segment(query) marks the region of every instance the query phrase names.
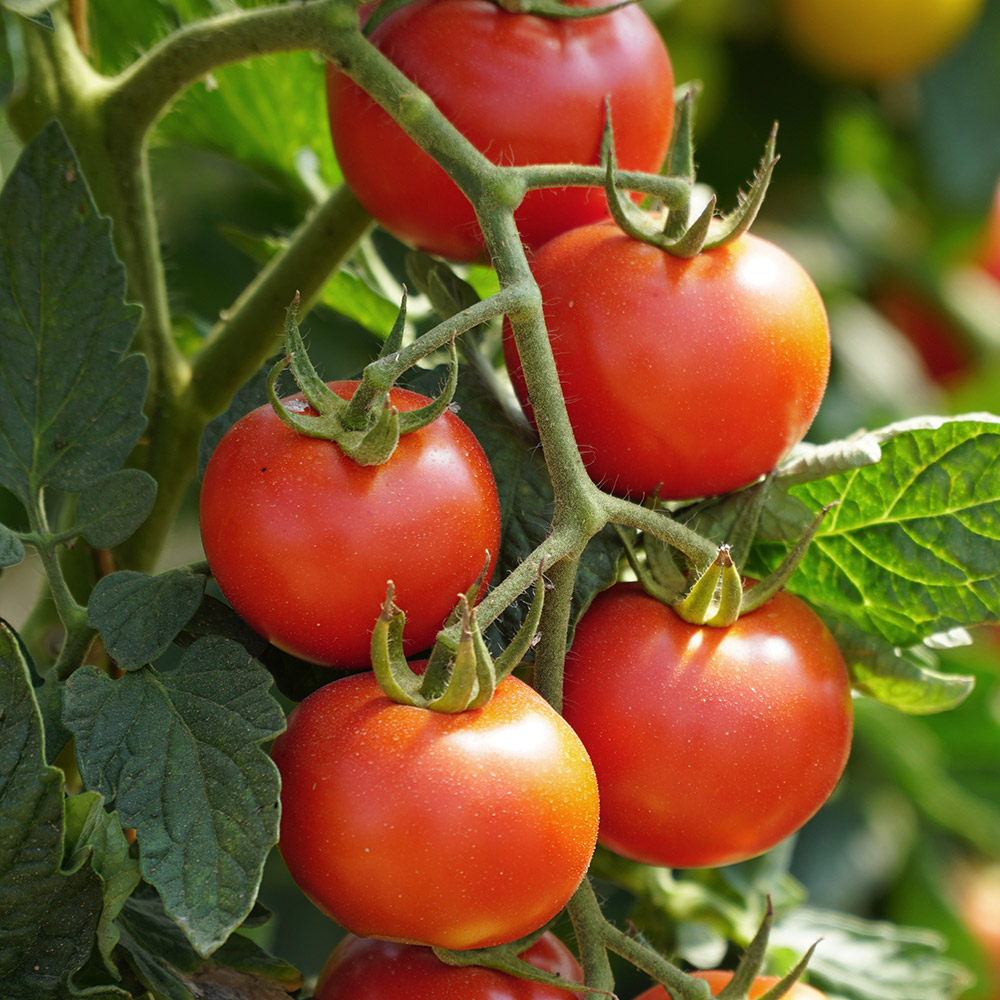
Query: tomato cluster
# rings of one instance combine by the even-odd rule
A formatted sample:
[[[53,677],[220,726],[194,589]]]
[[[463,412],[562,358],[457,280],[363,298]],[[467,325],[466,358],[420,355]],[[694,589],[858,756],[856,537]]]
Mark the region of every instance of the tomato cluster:
[[[236,610],[272,643],[312,662],[359,671],[316,690],[293,710],[271,753],[282,777],[280,849],[292,875],[314,904],[353,933],[331,957],[317,990],[321,1000],[369,996],[405,976],[408,997],[550,997],[551,987],[507,989],[500,973],[444,966],[424,945],[470,950],[515,941],[539,929],[565,906],[586,873],[598,836],[607,847],[639,862],[678,867],[720,866],[764,852],[803,824],[832,792],[848,754],[852,717],[847,671],[833,638],[805,603],[782,593],[725,629],[689,624],[635,584],[619,584],[599,596],[579,622],[566,670],[564,718],[516,676],[504,678],[486,705],[450,714],[390,699],[368,667],[372,633],[390,579],[406,616],[405,655],[427,650],[455,604],[499,551],[500,507],[488,462],[470,430],[450,411],[406,435],[383,465],[359,466],[332,442],[295,431],[269,404],[244,417],[222,438],[207,467],[200,500],[205,550],[220,588]],[[542,295],[546,325],[572,428],[592,478],[606,490],[639,499],[701,498],[746,486],[771,470],[806,433],[823,396],[829,367],[829,332],[820,296],[802,268],[780,248],[746,233],[696,255],[677,256],[625,233],[608,218],[603,192],[571,188],[532,192],[515,215]],[[619,165],[657,171],[673,126],[673,77],[658,33],[637,6],[568,21],[509,12],[486,0],[416,0],[388,15],[371,34],[372,43],[430,96],[461,133],[498,163],[598,162],[605,94],[611,94]],[[380,223],[409,243],[460,260],[476,259],[485,250],[472,207],[440,167],[338,68],[328,74],[332,136],[345,177]],[[530,962],[571,979],[581,975],[571,956],[547,934],[525,954]],[[504,346],[511,379],[529,416],[534,373],[521,370],[517,329],[507,327]],[[392,388],[387,406],[407,412],[428,401]],[[312,413],[302,396],[281,403],[290,411]],[[330,383],[347,400],[358,383]]]

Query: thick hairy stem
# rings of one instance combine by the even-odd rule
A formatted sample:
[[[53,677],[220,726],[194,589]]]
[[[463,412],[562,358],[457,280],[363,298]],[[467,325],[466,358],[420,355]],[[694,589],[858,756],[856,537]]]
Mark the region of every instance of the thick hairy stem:
[[[559,562],[545,572],[546,579],[552,588],[546,597],[540,627],[540,639],[535,651],[534,686],[557,712],[562,710],[563,675],[574,585],[579,564],[579,555],[574,555]]]

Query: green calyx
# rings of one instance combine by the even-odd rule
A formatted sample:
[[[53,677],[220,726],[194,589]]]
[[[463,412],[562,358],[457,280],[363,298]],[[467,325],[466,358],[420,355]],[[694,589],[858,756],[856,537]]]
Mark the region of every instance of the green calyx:
[[[683,573],[669,547],[654,539],[643,538],[644,560],[640,555],[630,534],[616,527],[631,569],[647,593],[670,607],[685,621],[700,626],[727,627],[735,623],[739,617],[759,608],[784,587],[802,560],[832,504],[822,509],[776,569],[760,581],[747,586],[742,575],[773,479],[770,475],[753,487],[752,498],[730,529],[730,542],[719,545],[715,560],[706,566],[687,565]]]
[[[385,603],[373,632],[371,648],[372,665],[377,681],[385,694],[398,703],[449,714],[481,708],[489,702],[498,684],[518,665],[533,643],[540,619],[544,597],[544,583],[540,578],[527,616],[508,647],[494,660],[486,646],[474,609],[489,561],[488,557],[483,572],[459,601],[444,628],[460,623],[461,631],[457,647],[451,647],[442,635],[431,651],[425,672],[417,674],[406,660],[403,649],[405,612],[394,604],[394,584],[389,581]]]
[[[773,922],[773,910],[770,898],[768,898],[765,914],[758,930],[740,960],[731,981],[717,994],[718,1000],[748,1000],[750,988],[760,973],[766,954],[768,942]],[[779,1000],[787,995],[802,976],[816,947],[815,942],[807,951],[788,974],[782,978],[769,990],[760,996],[760,1000]]]
[[[458,369],[457,352],[453,341],[450,347],[449,379],[437,399],[418,409],[401,412],[387,402],[389,386],[377,385],[367,368],[350,400],[343,399],[321,379],[308,356],[297,322],[298,295],[287,313],[285,329],[285,355],[272,367],[267,380],[268,398],[277,416],[297,433],[334,442],[344,454],[361,466],[381,465],[391,457],[401,436],[423,428],[439,417],[449,406],[457,385]],[[290,370],[297,385],[314,412],[304,413],[290,410],[278,396],[276,387],[278,378],[286,368]],[[402,341],[406,315],[406,295],[404,291],[399,313],[379,355],[380,359],[398,351]]]
[[[638,0],[623,0],[619,2],[592,8],[575,6],[555,0],[493,0],[497,5],[507,12],[515,14],[530,14],[553,19],[580,19],[591,18],[611,13],[620,8],[632,5]]]
[[[676,257],[691,258],[703,251],[718,248],[736,239],[750,228],[761,206],[776,163],[776,124],[772,129],[759,167],[747,193],[740,192],[735,210],[721,217],[715,215],[716,199],[714,194],[701,212],[692,222],[690,197],[695,181],[693,131],[694,105],[697,94],[697,86],[689,85],[679,89],[675,118],[675,128],[666,168],[669,175],[686,183],[689,195],[667,210],[658,225],[658,217],[637,207],[617,184],[617,164],[614,146],[610,103],[606,102],[606,116],[602,144],[602,163],[605,168],[605,191],[610,213],[619,227],[631,237],[653,245]]]

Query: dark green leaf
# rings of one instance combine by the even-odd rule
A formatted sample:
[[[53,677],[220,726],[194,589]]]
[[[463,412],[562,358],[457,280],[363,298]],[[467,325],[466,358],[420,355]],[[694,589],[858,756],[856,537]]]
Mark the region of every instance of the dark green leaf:
[[[931,651],[917,647],[907,650],[897,648],[878,637],[862,631],[849,623],[826,620],[837,641],[849,668],[854,689],[881,703],[910,714],[929,714],[949,710],[962,703],[973,689],[975,681],[972,676],[947,674],[934,669]]]
[[[7,1000],[24,1000],[67,996],[70,977],[85,963],[90,954],[102,907],[100,880],[87,866],[66,872],[61,869],[63,853],[63,801],[62,772],[46,765],[42,722],[33,694],[28,670],[15,635],[0,624],[0,830],[5,831],[0,839],[0,994]]]
[[[121,469],[99,479],[80,494],[76,507],[77,527],[90,546],[99,549],[112,548],[127,539],[145,520],[152,508],[157,492],[156,480],[139,469]]]
[[[776,923],[771,938],[772,945],[788,948],[800,955],[821,938],[809,965],[809,981],[820,990],[848,1000],[954,1000],[970,983],[967,973],[961,966],[943,956],[945,940],[933,932],[915,928],[898,927],[888,923],[869,921],[839,913],[803,907],[793,911]]]
[[[29,506],[44,485],[75,493],[119,467],[139,437],[146,422],[141,410],[148,376],[144,357],[126,354],[137,325],[139,308],[124,304],[125,274],[112,249],[109,222],[97,213],[61,127],[52,122],[23,151],[0,196],[0,385],[0,481]]]
[[[198,609],[175,640],[177,645],[185,647],[192,644],[201,636],[218,635],[238,643],[265,666],[271,674],[278,689],[286,698],[298,702],[317,689],[348,673],[307,662],[271,645],[258,633],[245,623],[229,605],[206,593]]]
[[[260,1000],[287,1000],[287,993],[301,986],[302,977],[291,965],[266,953],[246,937],[234,933],[206,962],[193,950],[176,925],[167,916],[158,897],[146,887],[129,900],[122,915],[122,944],[134,969],[144,984],[169,1000],[189,1000],[193,991],[195,996],[250,997]]]
[[[883,450],[879,463],[792,487],[790,493],[814,512],[835,502],[788,588],[821,607],[894,645],[912,646],[935,633],[1000,619],[1000,418],[988,414],[951,418],[925,418],[886,428],[873,434]],[[768,550],[767,561],[773,567],[784,552]]]
[[[5,8],[50,31],[55,30],[51,15],[47,9],[53,5],[54,0],[0,0],[0,6]]]
[[[0,567],[12,566],[22,561],[25,555],[25,551],[22,543],[15,533],[0,523]]]
[[[65,853],[71,866],[80,866],[87,858],[102,881],[104,905],[97,931],[98,950],[110,971],[117,971],[111,955],[119,939],[119,931],[114,921],[140,881],[139,862],[130,856],[129,844],[115,814],[106,811],[101,796],[95,792],[84,792],[65,799]]]
[[[236,643],[210,636],[189,647],[176,670],[162,673],[148,667],[113,680],[94,668],[82,667],[68,681],[64,721],[76,738],[78,762],[85,784],[115,802],[122,824],[136,827],[144,878],[157,887],[170,914],[200,954],[210,954],[250,912],[259,885],[264,859],[277,838],[278,776],[274,765],[258,744],[275,736],[284,726],[284,715],[268,692],[271,676]]]
[[[154,576],[128,570],[119,571],[102,578],[94,588],[88,608],[88,622],[99,631],[109,655],[124,669],[132,669],[153,661],[167,649],[174,638],[198,608],[206,582],[205,577],[182,568],[173,570]]]
[[[352,320],[370,332],[384,340],[393,326],[399,306],[383,296],[349,266],[345,265],[330,276],[322,288],[319,301],[336,312]],[[287,240],[252,236],[229,228],[223,230],[223,234],[236,246],[261,263],[265,263],[286,246]]]
[[[328,129],[323,64],[309,52],[289,52],[218,69],[203,82],[189,88],[156,129],[155,141],[199,146],[233,158],[252,167],[305,196],[308,186],[302,175],[317,172],[327,186],[333,186],[342,179],[334,157]]]

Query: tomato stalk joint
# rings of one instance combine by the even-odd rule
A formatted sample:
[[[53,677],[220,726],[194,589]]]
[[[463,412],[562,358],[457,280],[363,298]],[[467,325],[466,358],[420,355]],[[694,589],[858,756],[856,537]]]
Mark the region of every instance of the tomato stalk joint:
[[[688,183],[689,196],[666,212],[659,227],[654,222],[658,217],[636,207],[622,192],[617,179],[617,160],[614,146],[610,101],[606,101],[605,123],[602,141],[602,162],[605,168],[605,192],[610,213],[619,227],[630,236],[680,258],[693,258],[703,251],[717,248],[732,242],[749,230],[763,202],[777,160],[776,147],[777,123],[771,130],[761,162],[748,191],[740,194],[732,212],[720,217],[715,216],[716,199],[714,195],[692,221],[690,191],[694,184],[693,131],[695,88],[682,89],[676,108],[676,127],[668,158],[669,174]]]
[[[490,701],[497,686],[519,663],[533,643],[540,619],[544,598],[544,583],[540,577],[531,605],[523,623],[507,648],[494,660],[485,643],[473,606],[482,581],[478,579],[467,593],[459,595],[458,603],[432,650],[423,670],[419,672],[406,660],[403,650],[405,612],[394,604],[394,584],[389,580],[384,606],[372,633],[371,658],[376,679],[385,694],[398,703],[450,714],[482,708]],[[458,624],[461,628],[457,649],[447,642],[448,627]]]
[[[387,403],[389,387],[375,384],[367,369],[350,400],[343,399],[322,380],[308,356],[297,321],[298,295],[287,312],[285,328],[285,354],[272,366],[267,379],[268,398],[277,416],[297,433],[334,442],[345,455],[361,466],[383,465],[392,456],[401,436],[422,429],[440,416],[451,403],[457,383],[457,352],[453,341],[451,346],[448,379],[439,396],[426,405],[403,413]],[[280,400],[276,389],[279,376],[288,367],[307,404],[298,410],[291,409]],[[380,359],[399,350],[405,324],[406,298],[405,290],[399,312],[380,354]]]

